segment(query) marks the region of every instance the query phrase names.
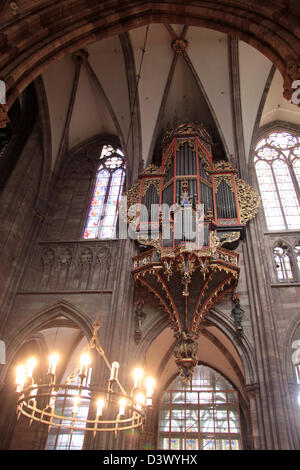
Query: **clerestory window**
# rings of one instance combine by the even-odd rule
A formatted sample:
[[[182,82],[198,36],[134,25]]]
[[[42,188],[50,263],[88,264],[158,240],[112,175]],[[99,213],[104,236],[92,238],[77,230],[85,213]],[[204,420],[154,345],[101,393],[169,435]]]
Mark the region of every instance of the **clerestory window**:
[[[273,231],[296,229],[300,229],[300,136],[294,135],[288,132],[273,132],[259,141],[256,147],[254,162],[264,209],[266,220],[268,230]]]
[[[122,194],[125,177],[125,161],[123,152],[118,148],[107,145],[103,145],[100,156],[99,163],[93,195],[90,206],[83,238],[86,239],[110,239],[115,237],[116,231],[116,226],[118,214],[118,204]]]

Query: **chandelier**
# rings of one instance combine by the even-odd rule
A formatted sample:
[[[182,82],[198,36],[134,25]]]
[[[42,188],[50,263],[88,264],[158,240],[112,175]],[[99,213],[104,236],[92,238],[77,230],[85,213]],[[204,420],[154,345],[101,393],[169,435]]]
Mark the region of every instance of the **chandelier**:
[[[86,431],[92,431],[94,435],[98,432],[105,432],[131,430],[142,427],[148,410],[152,405],[152,399],[155,383],[154,379],[150,377],[143,381],[143,370],[139,368],[134,370],[134,384],[129,394],[118,380],[119,363],[115,361],[110,364],[99,341],[98,336],[99,322],[94,322],[93,327],[93,336],[82,352],[80,359],[80,368],[70,375],[64,383],[56,383],[56,368],[59,358],[57,354],[52,354],[49,359],[48,378],[48,383],[42,384],[37,384],[33,376],[37,362],[35,358],[29,359],[25,365],[19,365],[16,369],[16,380],[18,397],[17,408],[17,417],[24,416],[31,422],[42,423],[51,427],[69,429],[71,433],[75,430]],[[110,371],[107,389],[101,389],[97,386],[89,383],[92,359],[90,354],[92,350],[96,351]]]

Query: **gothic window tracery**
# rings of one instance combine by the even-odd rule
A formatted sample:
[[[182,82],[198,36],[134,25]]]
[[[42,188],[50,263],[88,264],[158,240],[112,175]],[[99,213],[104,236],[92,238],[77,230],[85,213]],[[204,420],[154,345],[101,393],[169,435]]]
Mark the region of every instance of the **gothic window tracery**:
[[[293,273],[292,269],[291,256],[289,247],[285,243],[279,242],[274,248],[274,257],[276,268],[277,275],[277,279],[282,282],[287,282],[293,279]]]
[[[101,151],[94,190],[89,210],[83,237],[85,239],[93,239],[97,238],[104,239],[109,239],[114,238],[116,230],[116,225],[118,213],[118,203],[122,194],[123,187],[125,176],[125,161],[123,152],[118,148],[111,145],[104,145]]]
[[[271,231],[277,230],[296,229],[300,229],[300,136],[294,135],[289,132],[273,132],[259,141],[256,147],[254,162],[265,214],[267,229]]]
[[[284,241],[280,240],[273,246],[273,252],[276,274],[278,282],[299,282],[300,278],[300,245],[299,241],[294,244],[292,242],[290,245]]]

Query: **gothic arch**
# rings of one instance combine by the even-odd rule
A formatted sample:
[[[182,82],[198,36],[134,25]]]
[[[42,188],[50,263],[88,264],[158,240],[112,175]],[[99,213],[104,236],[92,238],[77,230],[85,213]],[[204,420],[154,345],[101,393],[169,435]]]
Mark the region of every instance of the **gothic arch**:
[[[284,364],[288,381],[293,381],[294,379],[294,374],[292,366],[291,355],[291,347],[292,343],[295,339],[294,335],[295,335],[296,331],[299,330],[299,340],[300,338],[300,312],[291,322],[287,331],[283,345],[283,350]]]
[[[254,353],[252,348],[248,340],[244,334],[239,340],[237,337],[235,328],[232,320],[218,308],[214,307],[209,313],[206,318],[208,325],[217,327],[230,341],[237,352],[242,363],[245,376],[243,385],[249,385],[256,384],[258,380],[256,372]],[[168,319],[164,316],[157,314],[147,326],[147,329],[144,334],[141,341],[137,347],[132,358],[136,361],[145,355],[152,343],[164,329],[168,327]],[[165,363],[166,360],[171,357],[175,343],[175,339],[170,348],[166,351],[161,363]],[[220,343],[215,345],[220,348]],[[228,354],[226,350],[224,354]],[[237,374],[241,374],[241,371]]]
[[[223,0],[211,2],[203,2],[199,5],[188,1],[180,3],[174,2],[129,1],[123,8],[111,9],[111,1],[103,1],[100,8],[98,2],[93,2],[87,7],[84,1],[80,0],[75,3],[70,0],[64,0],[61,2],[32,8],[32,12],[18,10],[18,16],[12,23],[8,21],[6,27],[2,28],[1,76],[6,82],[8,90],[8,108],[13,103],[18,94],[48,66],[53,62],[95,41],[151,23],[188,24],[217,30],[238,38],[254,47],[271,60],[280,71],[284,79],[284,96],[289,100],[293,92],[292,85],[293,81],[299,78],[299,35],[297,29],[297,15],[300,11],[296,1],[290,1],[288,5],[284,1],[258,3],[254,0],[243,3],[238,0]],[[32,32],[31,23],[36,24],[39,37],[38,48],[35,36]],[[25,20],[27,28],[24,27]]]
[[[7,347],[7,359],[6,366],[1,373],[6,374],[14,358],[18,351],[30,337],[35,336],[43,327],[56,319],[58,315],[62,315],[73,322],[82,330],[84,335],[89,339],[92,337],[92,329],[91,322],[88,316],[77,307],[68,301],[62,300],[49,306],[37,313],[33,313],[31,317],[25,320],[22,325],[18,325],[10,331],[10,334],[6,341]]]
[[[300,438],[300,433],[299,420],[300,416],[299,395],[299,384],[297,386],[296,375],[292,361],[292,344],[295,339],[296,333],[298,329],[298,337],[300,340],[300,313],[291,321],[283,342],[283,363],[284,373],[286,377],[287,387],[289,394],[287,394],[286,401],[287,408],[293,428],[293,437],[295,441],[295,448],[299,448]]]
[[[214,307],[209,313],[207,319],[224,333],[225,336],[231,341],[239,356],[242,362],[244,370],[245,376],[245,383],[250,385],[256,383],[257,383],[258,379],[256,373],[256,369],[254,353],[253,349],[245,335],[238,339],[237,337],[235,328],[232,320],[218,308]]]
[[[97,163],[99,158],[98,149],[105,144],[110,144],[114,146],[121,147],[120,141],[118,137],[114,135],[108,134],[103,133],[103,134],[96,135],[78,144],[70,149],[64,159],[61,168],[60,172],[64,173],[68,168],[69,166],[82,159],[86,159],[92,165],[96,168]]]
[[[252,348],[245,336],[239,339],[237,337],[235,328],[232,320],[218,308],[213,308],[206,317],[206,322],[203,329],[203,337],[212,343],[226,358],[227,362],[231,364],[235,375],[239,383],[234,383],[226,373],[226,370],[217,364],[212,364],[203,357],[199,358],[199,363],[210,367],[218,372],[231,382],[234,388],[238,391],[240,404],[240,410],[243,417],[242,421],[243,433],[243,445],[246,448],[253,448],[253,443],[251,437],[251,427],[255,424],[251,423],[249,398],[247,386],[252,386],[256,387],[258,380],[256,374],[254,355]],[[134,356],[135,362],[145,355],[152,343],[164,329],[168,327],[168,322],[167,318],[157,312],[157,313],[148,324],[144,335],[140,343],[137,348]],[[154,405],[153,414],[151,422],[151,431],[155,437],[157,433],[160,400],[165,391],[174,378],[178,375],[179,371],[172,370],[170,375],[158,390]],[[242,371],[229,350],[214,334],[205,327],[215,326],[228,338],[236,350],[242,363],[243,371]],[[163,353],[157,375],[162,380],[164,368],[172,357],[175,344],[175,339]],[[201,334],[198,340],[201,341]]]

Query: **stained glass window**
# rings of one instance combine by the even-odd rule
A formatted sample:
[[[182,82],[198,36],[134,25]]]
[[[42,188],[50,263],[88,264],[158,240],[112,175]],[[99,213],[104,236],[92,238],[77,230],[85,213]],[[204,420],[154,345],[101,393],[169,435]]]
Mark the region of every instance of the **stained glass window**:
[[[118,204],[122,193],[125,176],[125,166],[124,155],[121,150],[110,145],[104,145],[100,155],[99,164],[94,191],[89,211],[83,239],[108,238],[114,238],[116,231],[116,225],[118,213]]]
[[[237,450],[241,448],[241,433],[240,428],[239,405],[237,393],[226,379],[212,369],[202,365],[196,367],[190,384],[186,385],[178,377],[173,381],[163,396],[161,403],[159,421],[159,449],[185,450]]]
[[[267,226],[268,230],[300,229],[300,137],[291,134],[287,132],[273,132],[267,137],[262,139],[257,145],[254,161],[266,219]]]

